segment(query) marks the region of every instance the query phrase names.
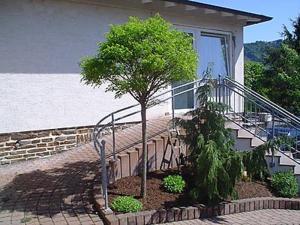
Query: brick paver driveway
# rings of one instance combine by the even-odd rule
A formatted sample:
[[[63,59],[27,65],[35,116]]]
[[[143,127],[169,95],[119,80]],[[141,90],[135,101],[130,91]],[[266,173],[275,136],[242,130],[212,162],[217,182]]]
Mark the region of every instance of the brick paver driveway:
[[[20,224],[33,225],[75,225],[79,224],[83,225],[102,224],[102,221],[92,208],[91,201],[91,191],[93,180],[97,171],[97,153],[93,150],[91,145],[85,145],[76,149],[53,156],[47,159],[43,159],[15,164],[0,168],[0,225]]]
[[[214,225],[218,224],[223,225],[227,224],[234,225],[278,225],[282,224],[299,225],[300,223],[300,211],[296,210],[291,210],[269,209],[264,209],[266,210],[261,210],[249,212],[234,214],[224,216],[220,216],[215,218],[209,219],[205,219],[199,220],[201,219],[187,221],[167,223],[164,225]]]

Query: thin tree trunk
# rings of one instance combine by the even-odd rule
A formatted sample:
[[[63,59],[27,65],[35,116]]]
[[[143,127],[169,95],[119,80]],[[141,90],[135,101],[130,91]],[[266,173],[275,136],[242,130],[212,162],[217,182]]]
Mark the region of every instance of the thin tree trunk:
[[[141,109],[142,127],[142,141],[143,145],[142,158],[142,168],[141,181],[142,179],[141,186],[141,195],[144,199],[146,196],[146,192],[147,184],[146,186],[147,172],[147,141],[146,122],[146,104],[141,104]]]

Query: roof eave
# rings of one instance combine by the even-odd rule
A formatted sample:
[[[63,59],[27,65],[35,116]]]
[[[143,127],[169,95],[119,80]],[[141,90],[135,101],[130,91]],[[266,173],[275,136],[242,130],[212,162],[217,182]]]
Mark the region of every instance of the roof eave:
[[[252,18],[259,19],[259,21],[247,21],[245,26],[248,26],[264,22],[269,21],[273,19],[272,17],[258,14],[242,11],[234,9],[217,6],[204,3],[197,2],[189,0],[162,0],[165,1],[173,2],[175,3],[187,5],[204,8],[213,10],[225,12],[243,16],[251,17]]]

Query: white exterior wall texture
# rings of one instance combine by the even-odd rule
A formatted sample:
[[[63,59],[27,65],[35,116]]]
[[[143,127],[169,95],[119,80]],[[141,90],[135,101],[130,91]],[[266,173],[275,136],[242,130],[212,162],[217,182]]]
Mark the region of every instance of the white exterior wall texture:
[[[137,16],[145,19],[158,11],[154,9],[125,6],[128,1],[120,1],[117,6],[108,6],[107,2],[111,4],[115,1],[98,1],[36,0],[1,0],[0,5],[0,133],[66,127],[93,125],[110,112],[135,103],[131,96],[124,96],[120,99],[115,99],[113,93],[105,93],[105,86],[95,89],[80,82],[80,71],[79,62],[82,57],[95,54],[97,47],[96,43],[105,39],[105,33],[109,31],[109,25],[127,22],[129,16]],[[174,24],[180,26],[219,30],[229,32],[235,37],[233,56],[233,77],[243,84],[243,24],[231,23],[223,23],[222,18],[208,19],[203,16],[198,17],[186,15],[172,14],[165,9],[158,12],[165,18]],[[151,110],[148,114],[152,117],[164,114],[170,110],[170,106],[165,104],[158,109]],[[132,6],[137,5],[137,1],[133,1]]]

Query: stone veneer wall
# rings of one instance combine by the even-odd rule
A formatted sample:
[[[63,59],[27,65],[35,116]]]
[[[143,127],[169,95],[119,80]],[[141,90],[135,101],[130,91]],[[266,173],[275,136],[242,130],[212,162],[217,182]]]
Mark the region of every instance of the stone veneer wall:
[[[0,165],[9,164],[16,162],[21,161],[45,157],[64,151],[71,149],[81,144],[89,143],[92,139],[93,126],[86,126],[82,127],[62,128],[45,130],[29,131],[9,133],[4,133],[0,134]],[[131,122],[133,123],[119,124],[116,125],[116,129],[123,129],[135,124],[137,122]],[[112,132],[108,129],[105,133],[109,134]]]

